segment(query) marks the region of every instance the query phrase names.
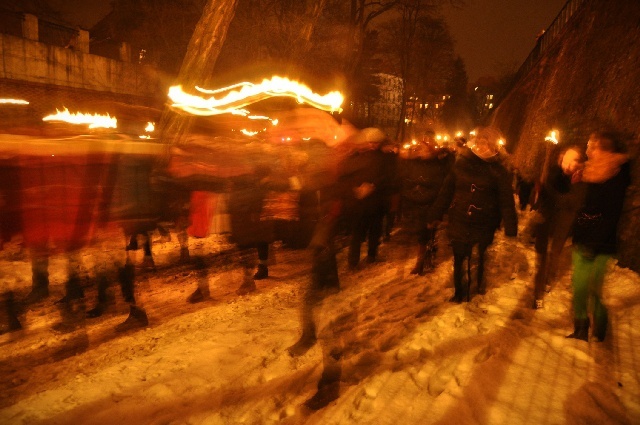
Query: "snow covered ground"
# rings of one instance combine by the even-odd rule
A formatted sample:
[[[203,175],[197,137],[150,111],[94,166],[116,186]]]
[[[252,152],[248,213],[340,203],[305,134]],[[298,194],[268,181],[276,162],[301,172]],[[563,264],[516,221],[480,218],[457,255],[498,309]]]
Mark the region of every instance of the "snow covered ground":
[[[190,241],[214,253],[208,257],[212,300],[191,305],[184,300],[196,287],[195,271],[177,263],[178,250],[176,241],[155,245],[157,271],[139,273],[137,292],[150,318],[150,327],[122,335],[114,332],[114,326],[124,320],[128,309],[114,286],[115,303],[102,318],[84,320],[77,329],[62,334],[52,328],[62,317],[52,301],[63,294],[64,260],[51,261],[52,298],[32,307],[21,316],[25,329],[0,336],[0,424],[567,424],[640,424],[640,278],[635,272],[613,266],[605,285],[605,303],[610,307],[611,329],[604,343],[564,338],[572,331],[570,276],[568,269],[546,298],[544,310],[531,310],[534,253],[531,245],[520,242],[514,251],[499,233],[489,253],[487,295],[474,295],[469,303],[455,304],[447,302],[452,294],[452,260],[444,239],[440,246],[437,270],[425,276],[410,275],[415,246],[401,229],[379,251],[385,260],[348,273],[345,249],[338,255],[342,291],[327,297],[317,311],[319,343],[301,357],[291,358],[285,350],[300,336],[299,307],[310,269],[308,251],[276,248],[269,279],[257,282],[258,291],[240,298],[235,293],[242,276],[234,254],[219,236]],[[318,412],[301,406],[314,393],[322,368],[322,349],[337,343],[343,348],[340,397]],[[1,255],[2,284],[24,297],[30,284],[30,267],[25,254],[10,245]],[[93,305],[94,289],[87,287],[86,309]],[[80,318],[84,306],[77,304],[75,315]],[[509,279],[517,263],[517,278]]]

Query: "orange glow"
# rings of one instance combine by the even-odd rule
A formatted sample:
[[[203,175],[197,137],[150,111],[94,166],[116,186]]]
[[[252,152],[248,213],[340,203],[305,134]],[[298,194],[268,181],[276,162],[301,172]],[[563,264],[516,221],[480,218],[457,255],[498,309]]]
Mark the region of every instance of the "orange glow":
[[[83,125],[87,125],[91,128],[117,128],[117,119],[108,114],[104,115],[96,114],[72,113],[66,108],[62,111],[56,109],[57,113],[43,117],[43,121],[57,121],[66,122],[72,124]]]
[[[213,96],[206,98],[201,96],[185,93],[180,85],[170,87],[168,95],[173,102],[173,106],[195,115],[208,116],[230,113],[237,115],[248,116],[249,112],[241,108],[256,102],[273,97],[288,97],[296,99],[300,103],[306,103],[318,109],[333,112],[342,112],[341,105],[344,99],[340,92],[334,91],[324,95],[320,95],[313,92],[307,86],[285,78],[275,76],[270,79],[265,79],[259,84],[244,82],[214,90],[209,90],[198,87],[195,88],[202,93]],[[212,95],[219,95],[217,98]]]

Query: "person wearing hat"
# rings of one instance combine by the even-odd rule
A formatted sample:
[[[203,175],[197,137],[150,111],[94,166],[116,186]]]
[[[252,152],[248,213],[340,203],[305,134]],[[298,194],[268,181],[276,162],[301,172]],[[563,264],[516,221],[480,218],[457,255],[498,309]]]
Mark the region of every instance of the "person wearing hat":
[[[470,270],[470,261],[473,247],[477,246],[478,263],[477,268],[477,290],[480,295],[486,293],[486,282],[484,278],[484,267],[485,251],[493,241],[495,231],[503,221],[506,236],[513,237],[517,236],[517,217],[509,173],[499,158],[501,134],[497,129],[490,127],[476,129],[476,135],[461,150],[451,171],[446,178],[435,202],[428,214],[429,227],[434,228],[446,213],[448,217],[447,233],[454,253],[454,282],[455,292],[451,300],[458,303],[469,297],[469,289],[471,285]],[[467,260],[468,287],[463,287],[463,262]]]

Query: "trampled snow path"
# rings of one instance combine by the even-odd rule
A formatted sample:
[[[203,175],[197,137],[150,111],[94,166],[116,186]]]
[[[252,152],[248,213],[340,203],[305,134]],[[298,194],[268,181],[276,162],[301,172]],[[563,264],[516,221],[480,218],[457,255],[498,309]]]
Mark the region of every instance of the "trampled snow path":
[[[55,333],[51,328],[61,317],[50,301],[35,306],[22,316],[26,330],[0,336],[0,367],[1,375],[0,424],[106,424],[123,423],[154,424],[520,424],[640,423],[640,328],[640,279],[636,273],[614,266],[605,285],[605,301],[610,308],[611,330],[605,343],[564,339],[572,331],[570,273],[566,272],[545,300],[544,310],[531,310],[534,255],[531,246],[520,243],[514,251],[499,233],[491,249],[487,275],[489,292],[461,305],[446,302],[452,293],[450,249],[441,243],[438,269],[424,277],[410,275],[414,247],[401,231],[380,248],[384,261],[347,273],[344,250],[338,257],[343,290],[327,297],[318,309],[319,343],[300,358],[291,358],[285,351],[299,336],[298,312],[302,285],[306,284],[309,272],[308,253],[277,248],[269,279],[258,282],[258,291],[242,298],[234,294],[241,278],[232,252],[211,259],[212,301],[190,306],[184,299],[195,287],[195,275],[187,266],[174,266],[177,247],[171,242],[156,247],[158,271],[139,276],[139,293],[150,319],[149,328],[124,335],[115,334],[112,328],[126,317],[126,307],[116,291],[116,305],[102,318],[86,320],[75,332]],[[343,348],[340,398],[316,413],[300,407],[314,392],[322,369],[322,349],[337,345]],[[31,271],[24,258],[6,253],[2,268],[4,283],[25,295]],[[61,292],[62,272],[52,273],[53,291]],[[220,241],[213,238],[196,242],[220,250]],[[517,278],[510,280],[514,264],[520,264]],[[94,294],[88,288],[87,303],[92,305]]]

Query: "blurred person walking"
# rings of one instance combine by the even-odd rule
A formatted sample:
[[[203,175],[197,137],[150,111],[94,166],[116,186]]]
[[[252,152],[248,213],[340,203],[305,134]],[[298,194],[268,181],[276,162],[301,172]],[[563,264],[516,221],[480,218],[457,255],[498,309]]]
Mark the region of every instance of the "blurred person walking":
[[[477,290],[480,295],[486,293],[486,282],[484,278],[485,251],[493,241],[495,232],[503,221],[506,237],[517,237],[517,217],[510,176],[499,156],[502,135],[497,129],[490,127],[476,129],[476,135],[462,148],[451,171],[446,178],[435,202],[428,214],[428,227],[433,230],[446,212],[448,216],[447,233],[454,253],[454,271],[453,275],[455,292],[450,301],[459,303],[468,297],[471,284],[471,268],[470,263],[473,247],[477,245],[478,258],[477,271]],[[463,287],[463,262],[467,260],[467,287]]]
[[[577,212],[584,199],[585,185],[575,181],[581,171],[584,163],[582,152],[576,147],[564,147],[552,157],[558,158],[556,162],[550,165],[548,175],[543,177],[540,187],[537,206],[537,222],[535,230],[536,271],[534,281],[534,298],[533,309],[543,308],[543,299],[545,291],[549,292],[559,272],[559,264],[563,248],[571,233]]]
[[[372,263],[376,261],[382,232],[385,194],[387,193],[390,179],[385,155],[380,149],[381,144],[387,139],[380,129],[372,128],[365,128],[348,142],[353,145],[353,152],[341,163],[339,173],[340,185],[345,188],[343,195],[344,212],[348,218],[349,228],[351,232],[348,255],[348,265],[350,269],[354,269],[359,265],[361,244],[368,239],[367,262]]]
[[[405,223],[417,237],[418,246],[416,263],[410,273],[414,274],[423,275],[425,269],[430,270],[435,266],[433,262],[436,251],[436,228],[428,228],[427,223],[429,209],[435,201],[453,162],[453,155],[447,155],[440,157],[434,137],[428,135],[426,140],[410,148],[409,157],[401,161],[401,194],[403,219],[407,219]]]
[[[574,246],[572,257],[573,263],[573,290],[574,332],[567,337],[588,341],[590,324],[588,306],[591,298],[593,309],[593,335],[600,341],[605,339],[608,323],[608,311],[602,303],[602,289],[609,259],[617,252],[617,227],[622,211],[626,189],[630,182],[630,167],[627,156],[622,152],[621,143],[616,133],[598,132],[591,135],[587,145],[587,160],[580,179],[586,184],[586,192],[584,204],[577,214],[573,238]]]

